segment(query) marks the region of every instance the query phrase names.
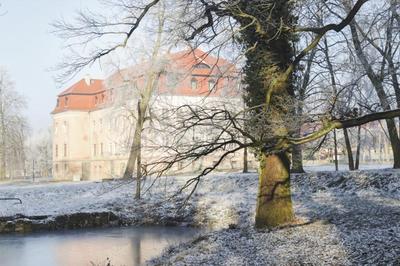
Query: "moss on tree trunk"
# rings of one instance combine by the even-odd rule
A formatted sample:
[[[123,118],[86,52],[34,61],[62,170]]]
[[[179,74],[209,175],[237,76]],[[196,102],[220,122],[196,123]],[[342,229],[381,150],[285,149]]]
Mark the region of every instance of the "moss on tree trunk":
[[[269,155],[261,154],[259,177],[259,183],[257,201],[255,224],[256,228],[267,228],[289,223],[294,219],[290,187],[290,161],[287,153],[281,151],[281,153]]]

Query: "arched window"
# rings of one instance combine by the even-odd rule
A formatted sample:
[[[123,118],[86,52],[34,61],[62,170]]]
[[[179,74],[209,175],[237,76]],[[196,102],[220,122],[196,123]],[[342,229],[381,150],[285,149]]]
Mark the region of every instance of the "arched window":
[[[68,97],[65,97],[65,106],[68,106],[68,99],[69,101]]]
[[[193,66],[195,67],[193,68],[198,69],[210,69],[210,66],[204,63],[199,63]]]
[[[196,78],[192,78],[191,81],[191,89],[193,90],[197,90],[198,84],[198,82]]]
[[[98,103],[98,96],[95,96],[95,105],[99,104]]]

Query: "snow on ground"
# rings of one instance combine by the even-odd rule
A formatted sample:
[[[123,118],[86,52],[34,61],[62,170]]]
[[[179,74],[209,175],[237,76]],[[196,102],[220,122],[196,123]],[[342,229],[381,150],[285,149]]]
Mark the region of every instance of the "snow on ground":
[[[252,227],[255,205],[256,175],[231,175],[226,185],[218,182],[217,178],[208,181],[210,187],[216,186],[211,193],[221,199],[222,204],[229,206],[235,215],[228,216],[231,223],[238,216],[238,227],[233,229],[224,228],[204,235],[189,243],[167,250],[163,256],[149,263],[157,265],[330,265],[400,265],[400,170],[371,170],[347,172],[317,172],[301,175],[294,175],[292,179],[294,207],[297,217],[301,217],[309,223],[288,228],[266,231],[257,231]],[[208,195],[203,201],[210,201]],[[225,181],[227,177],[219,177]]]
[[[183,224],[208,227],[214,229],[192,241],[167,250],[163,256],[150,262],[150,264],[191,265],[298,265],[306,264],[317,265],[344,265],[363,264],[400,265],[400,170],[372,170],[329,172],[315,172],[292,176],[294,207],[297,215],[309,223],[288,228],[265,231],[258,231],[253,228],[257,185],[257,173],[241,174],[216,174],[203,178],[199,187],[183,211],[177,211],[185,198],[185,194],[169,199],[189,177],[168,177],[156,181],[150,193],[146,193],[143,199],[137,202],[134,198],[134,184],[126,181],[36,184],[0,184],[0,197],[19,197],[23,200],[23,205],[16,205],[12,202],[0,202],[0,216],[9,216],[19,213],[27,215],[55,215],[79,212],[111,211],[132,224]],[[153,181],[146,180],[146,187]]]
[[[312,160],[304,165],[304,169],[307,171],[335,171],[335,166],[333,163],[327,164],[312,163]],[[367,170],[382,169],[389,168],[393,167],[393,163],[384,162],[379,164],[374,163],[368,164],[362,164],[359,166],[360,170]],[[349,164],[339,164],[338,167],[339,170],[349,170],[348,165]]]

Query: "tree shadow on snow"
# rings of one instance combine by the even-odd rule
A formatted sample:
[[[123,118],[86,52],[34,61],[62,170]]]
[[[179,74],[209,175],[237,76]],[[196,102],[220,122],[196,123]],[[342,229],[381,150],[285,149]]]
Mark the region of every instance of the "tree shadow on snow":
[[[399,201],[372,193],[341,192],[328,190],[319,197],[313,194],[303,195],[300,201],[305,205],[307,210],[305,215],[314,220],[324,220],[326,223],[334,225],[338,233],[338,237],[345,249],[349,259],[352,264],[359,264],[400,265],[400,206]]]

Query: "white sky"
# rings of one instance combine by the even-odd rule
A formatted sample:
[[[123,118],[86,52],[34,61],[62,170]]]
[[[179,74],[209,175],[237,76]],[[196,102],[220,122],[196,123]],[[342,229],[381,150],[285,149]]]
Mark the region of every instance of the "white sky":
[[[0,10],[0,33],[0,66],[6,69],[9,73],[16,86],[16,90],[25,96],[28,104],[26,113],[33,133],[43,129],[45,130],[51,125],[51,118],[50,113],[54,107],[56,102],[56,95],[64,89],[55,83],[53,79],[55,73],[48,70],[61,61],[63,53],[61,42],[51,31],[50,23],[56,19],[62,16],[67,19],[73,16],[75,10],[83,8],[95,8],[99,6],[96,0],[0,0],[1,5]],[[103,77],[98,70],[87,70],[94,77]],[[80,77],[76,77],[73,81],[80,79]]]

